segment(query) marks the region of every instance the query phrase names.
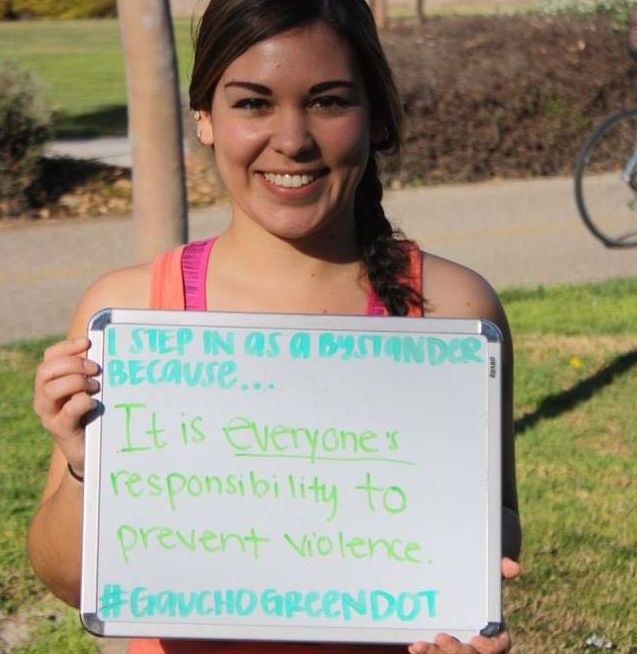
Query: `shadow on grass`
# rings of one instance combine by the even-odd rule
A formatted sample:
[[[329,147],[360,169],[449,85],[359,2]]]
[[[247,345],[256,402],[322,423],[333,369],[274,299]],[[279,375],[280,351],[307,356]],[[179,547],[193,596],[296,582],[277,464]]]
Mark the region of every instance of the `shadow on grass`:
[[[101,136],[125,136],[127,132],[127,105],[107,105],[96,111],[77,115],[71,115],[61,112],[54,115],[54,128],[57,139],[93,138]]]
[[[603,388],[614,382],[618,378],[626,373],[637,364],[637,348],[616,357],[613,361],[606,366],[587,378],[582,380],[569,389],[560,393],[547,396],[534,411],[526,414],[515,420],[515,433],[518,437],[544,419],[554,418],[574,408],[581,403],[589,399]]]
[[[57,157],[53,158],[42,158],[40,164],[40,175],[27,191],[29,206],[34,207],[43,207],[52,205],[65,194],[85,188],[89,185],[107,185],[123,178],[130,179],[131,174],[129,169],[111,166],[100,162],[89,160],[79,160],[68,157]]]

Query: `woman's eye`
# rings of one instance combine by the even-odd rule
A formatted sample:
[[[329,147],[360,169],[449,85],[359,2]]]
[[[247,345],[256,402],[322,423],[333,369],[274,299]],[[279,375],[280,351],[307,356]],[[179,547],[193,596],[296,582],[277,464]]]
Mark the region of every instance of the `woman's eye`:
[[[310,106],[323,110],[337,110],[352,106],[353,103],[348,99],[338,96],[321,96],[311,100]]]
[[[259,98],[244,98],[234,103],[233,108],[244,109],[251,111],[261,111],[267,109],[268,105],[267,101],[263,99]]]

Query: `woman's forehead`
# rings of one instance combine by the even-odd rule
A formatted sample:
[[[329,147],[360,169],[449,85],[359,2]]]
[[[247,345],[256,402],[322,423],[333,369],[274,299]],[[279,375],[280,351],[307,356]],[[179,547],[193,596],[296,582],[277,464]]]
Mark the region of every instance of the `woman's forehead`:
[[[286,31],[254,44],[228,66],[222,77],[222,82],[227,82],[232,79],[239,78],[267,85],[268,79],[272,82],[278,79],[304,81],[310,86],[326,79],[340,79],[357,82],[360,77],[354,61],[352,50],[348,43],[326,24],[321,22]]]

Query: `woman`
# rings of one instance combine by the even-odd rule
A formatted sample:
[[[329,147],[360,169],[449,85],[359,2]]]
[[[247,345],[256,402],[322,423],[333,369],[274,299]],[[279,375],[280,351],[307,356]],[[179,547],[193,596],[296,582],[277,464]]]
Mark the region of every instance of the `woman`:
[[[520,550],[513,460],[510,339],[506,319],[495,293],[479,275],[459,265],[422,252],[394,234],[381,206],[382,189],[377,174],[376,153],[397,151],[400,141],[401,109],[392,76],[379,44],[372,17],[363,0],[212,0],[201,20],[190,92],[200,142],[214,149],[218,167],[232,203],[232,224],[220,237],[160,256],[151,264],[117,270],[102,277],[86,292],[73,318],[68,339],[48,349],[36,377],[34,406],[55,443],[42,503],[29,530],[29,550],[34,569],[57,596],[76,607],[79,603],[82,482],[84,456],[83,417],[94,406],[97,366],[84,358],[89,343],[83,336],[88,318],[102,307],[194,309],[228,311],[479,317],[496,321],[505,335],[507,359],[503,441],[504,463],[505,553],[514,559]],[[130,652],[170,652],[281,651],[293,654],[303,646],[291,644],[131,641]],[[435,644],[415,643],[410,652],[489,653],[508,650],[510,637],[506,631],[493,638],[476,637],[467,645],[441,634]],[[508,557],[503,562],[503,575],[511,578],[519,573],[518,565]],[[309,649],[346,651],[352,647],[316,645]]]

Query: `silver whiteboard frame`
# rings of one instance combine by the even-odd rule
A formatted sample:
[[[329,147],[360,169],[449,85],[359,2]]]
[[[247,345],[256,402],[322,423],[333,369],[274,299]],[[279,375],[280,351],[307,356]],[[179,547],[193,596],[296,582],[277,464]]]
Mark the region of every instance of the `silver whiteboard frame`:
[[[484,337],[487,343],[489,373],[487,394],[488,416],[487,460],[490,473],[487,484],[488,500],[487,505],[488,527],[485,531],[487,559],[486,624],[479,634],[490,637],[503,630],[501,586],[502,518],[501,441],[502,437],[502,333],[496,324],[483,319],[376,317],[329,315],[164,311],[145,309],[108,309],[99,311],[89,320],[88,335],[91,342],[88,357],[101,364],[104,357],[104,332],[110,324],[138,324],[158,326],[177,326],[270,329],[276,328],[342,331],[365,331],[478,335]],[[157,623],[104,621],[98,616],[98,589],[97,585],[100,499],[99,492],[101,461],[101,425],[100,412],[96,411],[86,428],[84,497],[83,504],[84,515],[82,541],[82,573],[80,617],[85,628],[97,637],[186,638],[192,639],[299,642],[403,644],[433,638],[440,630],[344,627],[262,626],[206,625],[189,623],[185,621]],[[477,634],[458,630],[455,635],[462,640],[467,640]],[[95,397],[100,403],[103,398],[101,390]]]

